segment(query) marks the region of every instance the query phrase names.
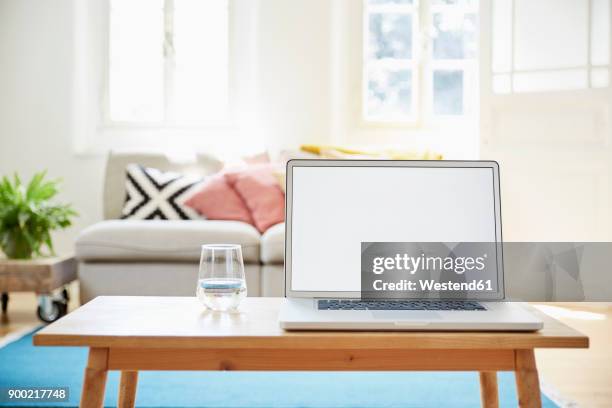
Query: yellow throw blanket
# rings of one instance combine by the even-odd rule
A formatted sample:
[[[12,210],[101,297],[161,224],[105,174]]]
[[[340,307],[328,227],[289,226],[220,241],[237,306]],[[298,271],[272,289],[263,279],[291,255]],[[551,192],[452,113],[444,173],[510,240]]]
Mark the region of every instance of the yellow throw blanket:
[[[408,151],[393,149],[385,149],[378,151],[365,151],[335,146],[317,145],[301,145],[299,150],[318,155],[325,158],[338,159],[365,159],[369,158],[374,159],[411,160],[443,160],[442,154],[428,151],[421,152],[413,151]]]

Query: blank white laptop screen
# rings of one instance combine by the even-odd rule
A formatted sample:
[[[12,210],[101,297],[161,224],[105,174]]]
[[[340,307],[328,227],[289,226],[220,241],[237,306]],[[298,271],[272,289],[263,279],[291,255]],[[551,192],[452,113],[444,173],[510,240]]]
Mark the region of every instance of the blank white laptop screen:
[[[340,292],[359,292],[361,283],[361,242],[496,242],[495,190],[493,169],[489,167],[466,168],[430,167],[344,167],[294,166],[292,184],[291,291]]]

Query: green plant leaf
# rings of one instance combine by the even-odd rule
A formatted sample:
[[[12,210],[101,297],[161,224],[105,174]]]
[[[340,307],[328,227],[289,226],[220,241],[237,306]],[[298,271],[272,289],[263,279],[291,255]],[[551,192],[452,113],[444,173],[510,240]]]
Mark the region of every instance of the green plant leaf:
[[[52,255],[55,255],[55,252],[51,237],[51,236],[48,230],[44,232],[44,242],[47,247]]]
[[[53,204],[49,201],[59,192],[59,180],[45,180],[46,172],[39,172],[33,176],[25,187],[19,176],[14,174],[12,180],[5,176],[0,179],[0,247],[5,251],[12,250],[15,256],[24,257],[30,254],[41,255],[41,246],[45,245],[54,254],[54,250],[50,232],[56,229],[67,228],[72,224],[71,219],[77,215],[72,206],[64,204]]]

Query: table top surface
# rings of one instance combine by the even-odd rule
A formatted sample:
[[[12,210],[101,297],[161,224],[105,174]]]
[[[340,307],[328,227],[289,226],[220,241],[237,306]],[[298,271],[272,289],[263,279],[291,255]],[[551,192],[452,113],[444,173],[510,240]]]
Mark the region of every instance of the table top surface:
[[[236,313],[221,313],[206,310],[195,297],[99,297],[38,332],[34,337],[34,345],[139,348],[203,348],[226,349],[232,348],[341,349],[519,349],[542,348],[588,348],[588,337],[537,310],[533,310],[544,322],[544,328],[536,332],[472,332],[326,331],[284,331],[279,327],[278,313],[284,298],[267,298],[249,297],[245,299]]]

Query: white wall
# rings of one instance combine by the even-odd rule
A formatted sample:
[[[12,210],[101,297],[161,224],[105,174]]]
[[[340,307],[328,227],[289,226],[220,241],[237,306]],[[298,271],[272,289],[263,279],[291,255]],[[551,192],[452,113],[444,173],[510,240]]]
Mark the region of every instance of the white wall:
[[[255,103],[261,125],[265,133],[264,138],[269,146],[292,147],[306,142],[317,143],[325,142],[329,140],[331,111],[330,100],[331,87],[330,68],[330,14],[331,8],[329,0],[288,1],[284,0],[259,0],[257,43],[258,74],[257,81],[258,92]]]
[[[28,178],[35,172],[46,169],[51,177],[64,179],[60,200],[73,203],[80,214],[73,229],[59,235],[56,244],[58,251],[70,251],[71,239],[78,229],[99,219],[101,212],[101,185],[103,166],[103,157],[78,157],[73,154],[72,143],[72,60],[73,54],[72,3],[68,1],[2,0],[0,4],[0,175],[16,173]]]

